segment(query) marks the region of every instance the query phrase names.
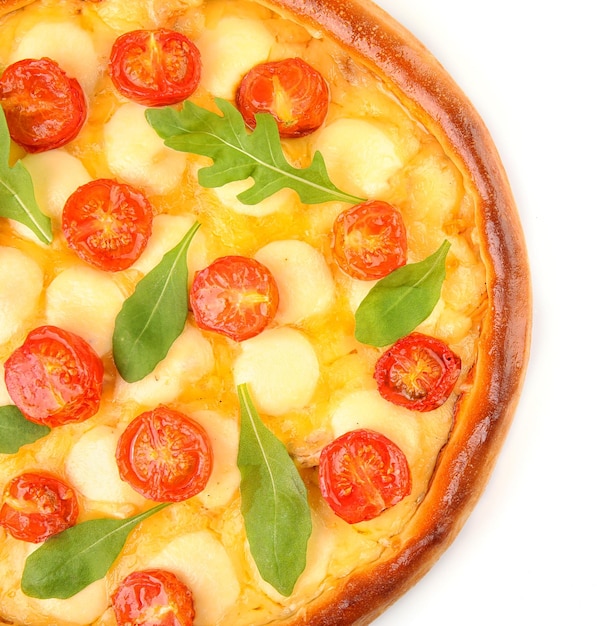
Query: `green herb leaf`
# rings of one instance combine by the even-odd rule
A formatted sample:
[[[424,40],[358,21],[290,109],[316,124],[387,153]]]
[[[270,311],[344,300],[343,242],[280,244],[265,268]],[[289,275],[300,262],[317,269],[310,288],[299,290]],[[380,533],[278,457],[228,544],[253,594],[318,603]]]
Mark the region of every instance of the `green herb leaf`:
[[[104,577],[120,553],[131,531],[141,522],[169,505],[169,503],[162,503],[140,514],[124,519],[99,519],[89,520],[76,525],[48,539],[26,559],[21,582],[21,590],[28,596],[41,599],[56,598],[64,599],[71,597],[92,583]]]
[[[239,200],[245,204],[256,204],[283,188],[291,188],[298,193],[302,202],[312,204],[330,201],[359,202],[363,200],[341,191],[330,181],[322,155],[317,152],[308,168],[295,168],[288,163],[282,150],[278,128],[275,120],[269,113],[256,115],[257,124],[254,131],[249,132],[238,109],[226,100],[217,98],[216,102],[223,115],[218,115],[187,100],[180,111],[170,107],[146,110],[146,116],[148,121],[168,146],[176,150],[207,156],[214,160],[214,165],[199,169],[199,183],[206,187],[218,187],[227,183],[252,177],[255,185],[238,195]]]
[[[389,345],[411,332],[430,315],[439,299],[446,272],[445,263],[450,244],[446,239],[436,252],[420,262],[403,266],[395,270],[375,284],[360,304],[355,314],[356,324],[355,336],[360,342],[378,347]]]
[[[19,222],[27,226],[44,244],[50,244],[52,240],[52,231],[50,218],[41,212],[35,197],[33,183],[29,173],[21,161],[17,161],[13,167],[9,166],[10,143],[10,136],[4,113],[0,106],[0,217],[8,218]]]
[[[238,385],[241,416],[241,426],[238,456],[238,465],[241,475],[241,504],[250,550],[262,577],[284,596],[290,595],[306,564],[307,543],[312,530],[311,515],[307,499],[307,491],[297,470],[285,447],[262,422],[250,397],[246,385]]]
[[[20,410],[15,405],[0,406],[0,453],[5,454],[12,454],[17,452],[24,445],[30,444],[47,435],[50,431],[49,427],[32,422],[24,417]]]
[[[139,281],[134,292],[125,302],[116,319],[113,337],[113,357],[120,375],[128,382],[134,382],[141,379],[153,371],[156,366],[166,355],[171,346],[184,329],[188,311],[188,286],[187,249],[200,225],[196,223],[191,227],[178,245],[165,254],[161,262]]]

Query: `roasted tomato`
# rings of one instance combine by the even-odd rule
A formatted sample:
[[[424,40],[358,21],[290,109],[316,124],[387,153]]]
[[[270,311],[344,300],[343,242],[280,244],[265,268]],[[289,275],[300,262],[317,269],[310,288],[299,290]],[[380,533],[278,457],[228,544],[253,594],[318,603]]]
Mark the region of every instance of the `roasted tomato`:
[[[347,209],[338,215],[333,227],[333,252],[335,260],[343,271],[351,277],[361,280],[371,280],[380,279],[399,267],[406,264],[407,246],[406,229],[400,212],[394,206],[382,201],[367,201]]]
[[[322,495],[336,514],[350,524],[374,519],[387,509],[398,503],[411,492],[411,478],[407,460],[401,449],[384,435],[367,429],[359,429],[347,433],[334,440],[322,450],[319,463],[319,482]]]
[[[16,477],[10,481],[5,490],[3,504],[0,510],[0,526],[4,527],[14,538],[28,542],[37,543],[74,525],[77,520],[79,509],[75,491],[62,481],[50,475],[30,472]]]
[[[278,288],[270,270],[253,258],[238,256],[226,256],[215,260],[210,266],[196,273],[190,292],[190,303],[196,323],[200,328],[223,334],[236,341],[242,341],[261,333],[275,317],[279,301]]]
[[[158,569],[150,569],[133,572],[123,579],[116,590],[112,595],[112,604],[118,626],[192,626],[195,616],[195,612],[192,594],[188,586],[181,581],[175,574],[166,570]]]
[[[63,210],[62,228],[68,244],[83,261],[106,271],[119,271],[130,267],[139,257],[145,248],[151,235],[153,214],[152,208],[144,194],[129,185],[108,179],[97,179],[79,187],[68,199]]]
[[[212,470],[213,458],[211,442],[204,428],[182,413],[164,406],[152,410],[139,415],[127,427],[119,439],[116,454],[118,468],[121,478],[130,484],[133,489],[148,499],[160,502],[179,502],[194,496],[203,490],[207,483]]]
[[[461,370],[461,360],[445,343],[435,338],[419,333],[412,333],[398,341],[380,357],[376,364],[374,376],[380,393],[386,400],[414,411],[430,411],[439,407],[445,402],[453,390]]]
[[[9,132],[13,140],[29,152],[34,153],[61,147],[74,139],[78,134],[86,120],[87,108],[85,96],[81,87],[76,79],[68,77],[55,61],[47,58],[21,60],[7,67],[0,78],[0,101],[6,117]]]
[[[329,102],[329,91],[326,81],[319,72],[300,58],[288,58],[283,60],[255,65],[242,79],[236,94],[236,105],[250,129],[256,126],[255,113],[270,113],[277,121],[280,136],[288,138],[305,136],[318,129],[324,121],[327,114]]]
[[[201,55],[195,44],[183,34],[167,29],[137,30],[125,33],[116,39],[112,48],[109,67],[109,74],[117,90],[123,95],[131,100],[146,106],[162,106],[178,103],[189,97],[196,89],[200,81],[201,69]]]
[[[87,342],[78,335],[54,326],[46,325],[37,328],[30,332],[22,345],[11,354],[5,364],[5,382],[10,397],[26,418],[36,423],[52,427],[72,422],[82,422],[97,413],[101,399],[104,371],[102,360]]]

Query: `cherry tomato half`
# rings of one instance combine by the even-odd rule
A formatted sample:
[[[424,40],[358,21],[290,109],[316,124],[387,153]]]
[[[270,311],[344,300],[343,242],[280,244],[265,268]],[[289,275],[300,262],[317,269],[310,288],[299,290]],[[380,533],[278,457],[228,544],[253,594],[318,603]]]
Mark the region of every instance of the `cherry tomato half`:
[[[119,439],[116,454],[118,468],[121,478],[130,484],[133,489],[148,499],[160,502],[177,502],[188,499],[202,491],[206,485],[212,470],[213,458],[211,442],[204,428],[182,413],[164,406],[141,414],[129,424]]]
[[[200,328],[223,334],[236,341],[242,341],[261,333],[274,318],[278,307],[279,299],[278,287],[271,273],[267,267],[250,257],[234,256],[225,256],[216,260],[206,268],[196,273],[190,292],[190,303],[196,323]]]
[[[105,271],[120,271],[128,268],[137,260],[145,248],[152,232],[153,210],[145,195],[129,185],[108,179],[97,179],[79,187],[68,199],[64,207],[62,218],[62,229],[69,247],[73,249],[82,260]]]
[[[367,429],[359,429],[347,433],[337,438],[321,450],[319,465],[319,481],[321,494],[336,514],[350,524],[366,521],[379,516],[382,512],[398,503],[411,492],[411,478],[407,460],[401,449],[384,435]]]
[[[288,138],[305,136],[318,129],[324,121],[327,114],[329,103],[329,91],[326,81],[319,72],[300,58],[288,58],[283,60],[255,65],[242,79],[236,94],[236,104],[247,125],[254,129],[256,125],[255,114],[264,112],[272,115],[277,122],[280,136]]]
[[[444,342],[421,333],[413,333],[399,340],[378,359],[374,375],[380,394],[388,401],[415,411],[430,411],[439,407],[445,402],[453,390],[461,371],[461,360]]]
[[[62,481],[50,475],[32,472],[23,474],[12,479],[5,489],[4,502],[0,510],[0,526],[4,527],[14,538],[33,543],[38,543],[74,525],[77,519],[79,510],[77,499],[74,490]]]
[[[10,397],[26,418],[33,422],[53,427],[72,422],[81,422],[93,416],[98,411],[101,399],[104,369],[101,359],[87,342],[78,335],[54,326],[47,325],[36,328],[28,334],[23,344],[10,355],[5,364],[5,382]]]
[[[140,104],[148,106],[161,106],[179,103],[189,97],[196,89],[200,81],[201,69],[201,55],[195,44],[183,34],[167,29],[137,30],[126,33],[117,38],[113,45],[110,57],[109,74],[117,90],[126,97]]]
[[[25,59],[8,66],[0,78],[0,102],[4,110],[9,131],[13,140],[31,153],[39,152],[61,147],[75,138],[85,122],[87,110],[86,100],[82,88],[76,79],[68,77],[55,61],[47,58],[40,59]]]
[[[174,573],[160,569],[150,569],[133,572],[123,579],[116,590],[112,595],[112,604],[118,626],[192,626],[195,616],[195,612],[192,593],[188,587]]]
[[[336,262],[346,274],[360,280],[371,280],[380,279],[399,267],[406,264],[407,246],[406,229],[400,212],[394,206],[382,201],[367,201],[347,209],[338,215],[333,227],[333,251]]]

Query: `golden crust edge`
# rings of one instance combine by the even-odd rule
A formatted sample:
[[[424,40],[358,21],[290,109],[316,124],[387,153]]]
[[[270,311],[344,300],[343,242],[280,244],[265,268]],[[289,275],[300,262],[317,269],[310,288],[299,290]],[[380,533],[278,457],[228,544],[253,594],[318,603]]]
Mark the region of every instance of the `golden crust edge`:
[[[468,177],[477,200],[479,232],[487,273],[489,306],[482,330],[472,389],[461,397],[449,442],[441,453],[428,493],[408,526],[409,538],[392,557],[351,577],[307,607],[304,613],[283,623],[290,625],[327,626],[362,626],[371,622],[422,578],[454,540],[483,492],[509,429],[521,394],[530,349],[532,296],[527,252],[517,208],[504,167],[488,130],[475,108],[439,62],[408,30],[370,0],[317,0],[313,3],[302,3],[297,0],[262,0],[270,7],[293,14],[312,28],[322,30],[348,48],[356,58],[379,72],[395,92],[413,105],[416,115],[439,140],[447,153]]]

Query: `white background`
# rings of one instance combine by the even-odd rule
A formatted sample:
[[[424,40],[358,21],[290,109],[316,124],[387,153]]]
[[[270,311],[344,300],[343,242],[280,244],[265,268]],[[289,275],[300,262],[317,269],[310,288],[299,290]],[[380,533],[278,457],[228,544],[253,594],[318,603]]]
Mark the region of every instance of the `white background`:
[[[607,167],[607,47],[600,1],[580,0],[574,3],[537,0],[510,0],[501,4],[485,0],[375,0],[422,41],[462,87],[487,124],[507,170],[526,234],[534,288],[534,324],[532,352],[523,395],[510,433],[484,495],[457,540],[424,579],[373,624],[379,626],[528,626],[584,626],[607,625],[607,554],[606,489],[607,409],[607,314],[599,306],[606,290],[607,244],[605,240]]]

